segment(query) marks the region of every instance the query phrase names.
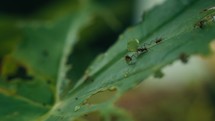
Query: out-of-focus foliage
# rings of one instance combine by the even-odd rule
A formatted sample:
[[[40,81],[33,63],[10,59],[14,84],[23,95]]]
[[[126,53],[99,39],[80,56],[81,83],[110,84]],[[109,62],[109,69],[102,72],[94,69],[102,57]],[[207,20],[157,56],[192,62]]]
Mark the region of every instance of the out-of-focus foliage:
[[[80,121],[91,120],[132,121],[132,116],[120,108],[114,105],[114,102],[128,90],[133,88],[150,75],[154,73],[155,77],[163,77],[161,69],[168,64],[178,59],[187,64],[187,57],[193,54],[198,54],[207,55],[209,52],[209,44],[215,37],[214,33],[215,31],[214,12],[202,11],[206,8],[210,8],[215,2],[208,0],[170,0],[150,11],[146,13],[142,22],[128,29],[120,35],[117,41],[113,44],[119,33],[127,27],[132,17],[132,5],[135,2],[131,0],[108,0],[101,1],[97,0],[77,0],[73,1],[67,0],[62,2],[56,1],[44,3],[43,7],[32,7],[31,11],[24,13],[22,11],[9,11],[5,8],[0,16],[0,35],[1,39],[0,60],[0,102],[0,120],[17,121],[41,120],[54,121],[65,121],[76,120]],[[130,54],[127,50],[128,42],[132,40],[137,40],[140,42]],[[128,55],[126,59],[136,59],[133,64],[126,63],[125,56]],[[107,51],[100,55],[91,63],[95,56],[104,51]],[[15,13],[17,16],[10,16]],[[148,118],[143,115],[145,117],[139,120]],[[106,50],[110,45],[110,49]],[[145,52],[144,48],[148,49]],[[140,115],[142,114],[134,113]]]

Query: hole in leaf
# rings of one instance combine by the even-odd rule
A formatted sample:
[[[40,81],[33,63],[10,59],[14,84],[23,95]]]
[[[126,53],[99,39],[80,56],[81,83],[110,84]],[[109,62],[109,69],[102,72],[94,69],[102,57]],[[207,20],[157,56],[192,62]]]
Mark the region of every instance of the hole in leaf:
[[[33,77],[28,75],[27,72],[26,68],[23,66],[18,66],[15,73],[13,74],[11,74],[7,76],[7,80],[10,81],[14,79],[20,78],[24,80],[32,80],[33,78]]]
[[[116,95],[117,91],[117,88],[115,87],[111,87],[108,89],[103,91],[103,90],[96,93],[89,97],[84,103],[85,104],[97,104],[105,102],[109,100]]]

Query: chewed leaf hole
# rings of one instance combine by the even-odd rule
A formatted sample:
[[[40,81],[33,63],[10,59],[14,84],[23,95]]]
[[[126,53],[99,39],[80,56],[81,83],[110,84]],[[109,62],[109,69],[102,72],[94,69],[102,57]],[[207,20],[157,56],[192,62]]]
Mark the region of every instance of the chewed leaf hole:
[[[115,87],[110,87],[109,89],[105,90],[99,91],[88,98],[84,103],[85,104],[97,104],[105,102],[111,99],[115,96],[117,92],[117,88]]]
[[[27,81],[33,80],[34,78],[33,76],[29,75],[28,68],[21,63],[14,59],[9,56],[5,56],[7,57],[4,57],[1,63],[1,69],[0,67],[1,72],[0,75],[4,78],[9,82],[17,79],[21,79]]]
[[[15,73],[7,76],[7,80],[9,81],[14,79],[19,78],[26,80],[32,80],[33,78],[33,77],[27,74],[27,69],[23,66],[18,66]]]

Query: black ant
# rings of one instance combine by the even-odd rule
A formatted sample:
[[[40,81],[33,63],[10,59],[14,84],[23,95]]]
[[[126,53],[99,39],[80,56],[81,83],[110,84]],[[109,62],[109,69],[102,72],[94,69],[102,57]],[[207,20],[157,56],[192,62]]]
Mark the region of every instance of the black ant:
[[[143,48],[139,48],[138,47],[137,52],[144,53],[148,51],[149,50],[145,47]]]
[[[159,43],[164,39],[161,38],[159,38],[155,40],[156,45],[157,44]]]
[[[148,45],[148,43],[144,43],[144,46],[142,47],[137,48],[136,52],[131,55],[132,56],[126,55],[125,57],[125,61],[129,64],[134,64],[136,60],[136,59],[140,54],[144,54],[144,53],[148,52],[148,48],[150,48],[150,45],[151,47],[155,45],[151,45],[153,42],[149,43]],[[163,39],[161,38],[159,38],[154,41],[155,44],[159,44]],[[147,45],[149,46],[147,48],[146,44]]]
[[[149,45],[151,44],[144,43],[144,47],[139,47],[137,50],[138,53],[144,53],[148,51],[148,47],[147,49],[146,44]]]

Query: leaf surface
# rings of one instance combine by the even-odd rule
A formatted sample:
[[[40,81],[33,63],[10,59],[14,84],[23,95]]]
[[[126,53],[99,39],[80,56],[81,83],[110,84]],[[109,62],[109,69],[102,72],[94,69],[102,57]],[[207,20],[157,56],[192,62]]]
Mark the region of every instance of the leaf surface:
[[[52,110],[46,115],[47,121],[57,120],[62,121],[67,121],[78,118],[91,112],[99,111],[106,120],[111,120],[112,114],[118,114],[118,120],[122,120],[126,113],[117,108],[112,104],[126,91],[136,86],[150,75],[160,71],[160,69],[178,59],[181,59],[181,54],[191,55],[196,54],[205,55],[209,53],[209,44],[215,37],[215,27],[214,22],[207,21],[203,28],[196,26],[203,16],[201,13],[205,8],[208,8],[215,4],[215,1],[206,0],[169,0],[162,5],[155,8],[147,13],[142,22],[135,26],[130,28],[121,35],[116,43],[105,53],[97,57],[97,58],[87,70],[85,75],[81,78],[76,86],[68,92],[65,98],[56,104]],[[135,64],[131,65],[127,64],[124,58],[128,53],[127,50],[127,42],[128,41],[138,39],[142,48],[146,43],[150,45],[147,52],[139,55]],[[107,93],[109,96],[98,102],[96,101],[96,97],[102,93]],[[163,41],[156,43],[159,37]],[[125,119],[130,120],[130,117]]]

